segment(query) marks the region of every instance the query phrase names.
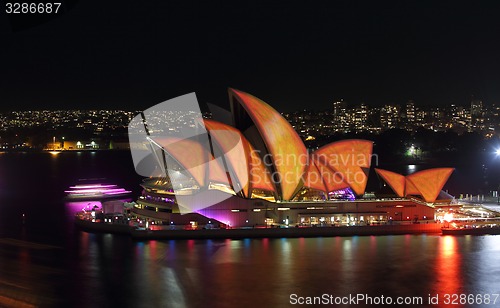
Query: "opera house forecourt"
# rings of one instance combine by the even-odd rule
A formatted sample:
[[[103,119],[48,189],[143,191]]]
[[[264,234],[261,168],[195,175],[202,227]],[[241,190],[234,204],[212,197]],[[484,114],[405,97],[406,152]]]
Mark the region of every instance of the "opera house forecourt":
[[[293,128],[281,114],[259,98],[235,89],[229,89],[230,112],[222,113],[220,120],[206,119],[189,110],[190,117],[172,110],[166,111],[184,124],[190,131],[181,131],[162,122],[159,112],[144,111],[128,129],[135,129],[130,136],[131,149],[137,172],[148,177],[142,182],[143,192],[131,209],[132,213],[148,222],[148,226],[172,230],[176,229],[249,228],[389,225],[434,222],[436,208],[449,206],[453,198],[442,190],[454,168],[440,168],[424,170],[405,176],[386,170],[374,168],[383,189],[374,193],[365,193],[368,175],[374,159],[372,141],[355,139],[333,142],[313,151],[309,151]],[[141,149],[143,154],[133,153]]]

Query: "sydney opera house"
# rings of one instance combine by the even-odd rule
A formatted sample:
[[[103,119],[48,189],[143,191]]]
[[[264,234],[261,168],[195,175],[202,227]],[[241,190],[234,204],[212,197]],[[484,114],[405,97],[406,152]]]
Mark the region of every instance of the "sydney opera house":
[[[373,167],[372,141],[355,139],[333,142],[313,151],[307,149],[294,129],[279,112],[263,101],[247,93],[229,88],[230,112],[222,121],[197,118],[195,128],[202,132],[185,137],[164,135],[153,136],[148,133],[147,118],[142,116],[144,131],[148,134],[144,142],[159,165],[160,174],[149,177],[142,182],[143,193],[131,211],[158,224],[200,227],[214,226],[231,227],[351,225],[382,224],[404,221],[412,222],[434,220],[435,208],[449,204],[453,197],[442,190],[454,169],[450,168],[429,169],[405,175]],[[370,171],[378,177],[380,190],[369,193],[365,192]]]

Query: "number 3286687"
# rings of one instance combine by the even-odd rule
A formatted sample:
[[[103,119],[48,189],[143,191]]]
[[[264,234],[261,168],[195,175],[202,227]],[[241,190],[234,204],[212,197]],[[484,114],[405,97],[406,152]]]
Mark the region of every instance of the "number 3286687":
[[[57,14],[60,8],[61,3],[6,3],[5,12],[8,14]]]

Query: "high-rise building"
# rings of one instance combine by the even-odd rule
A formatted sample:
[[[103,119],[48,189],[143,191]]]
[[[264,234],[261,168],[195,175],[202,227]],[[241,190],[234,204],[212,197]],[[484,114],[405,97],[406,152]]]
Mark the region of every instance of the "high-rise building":
[[[354,129],[357,131],[362,131],[367,129],[368,111],[368,106],[364,103],[363,103],[355,109],[354,116]]]
[[[427,116],[427,112],[423,110],[421,110],[417,108],[416,112],[416,116],[415,121],[418,127],[424,125],[426,116]]]
[[[338,100],[340,101],[335,101],[333,104],[333,115],[336,116],[343,114],[346,112],[346,102],[342,99]]]
[[[484,129],[484,117],[483,102],[480,100],[472,99],[471,103],[470,114],[470,120],[469,131],[471,131],[475,129],[480,129],[480,130]]]
[[[405,124],[406,128],[411,130],[414,128],[416,120],[416,117],[415,104],[413,100],[409,100],[406,104],[405,114],[406,118],[406,122]]]
[[[333,104],[333,124],[336,129],[337,130],[344,131],[348,129],[350,123],[349,118],[347,112],[347,106],[346,102],[342,99],[338,100],[340,101],[335,101]]]
[[[385,105],[385,106],[381,108],[380,115],[380,121],[382,128],[387,129],[396,128],[399,126],[400,118],[400,106],[398,105]]]
[[[471,115],[474,117],[478,117],[482,115],[483,108],[483,104],[481,100],[475,100],[474,98],[471,102]]]

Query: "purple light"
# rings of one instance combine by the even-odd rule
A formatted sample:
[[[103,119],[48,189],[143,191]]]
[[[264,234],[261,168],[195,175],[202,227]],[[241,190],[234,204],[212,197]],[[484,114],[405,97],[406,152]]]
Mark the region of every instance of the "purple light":
[[[102,208],[102,203],[98,201],[83,201],[81,202],[66,202],[66,212],[70,215],[74,215],[79,212],[81,211],[92,210],[96,205],[98,208]]]
[[[127,193],[131,193],[131,191],[129,191],[122,189],[122,190],[118,192],[119,191],[115,192],[104,192],[104,194],[109,195],[122,194]]]
[[[64,191],[67,193],[97,193],[116,192],[120,192],[126,191],[122,188],[118,188],[116,189],[90,189],[78,190],[74,190]]]
[[[72,186],[69,188],[74,189],[82,189],[99,188],[109,188],[118,186],[116,185],[110,185],[96,184],[94,185],[80,185]]]
[[[73,190],[67,190],[65,191],[68,195],[73,196],[86,196],[107,195],[112,195],[127,194],[132,192],[127,190],[123,188],[118,188],[117,185],[109,184],[91,184],[89,185],[77,185],[69,187]]]
[[[351,189],[349,188],[339,190],[330,192],[329,195],[331,198],[338,199],[346,199],[350,201],[354,201],[355,199],[355,195]]]

